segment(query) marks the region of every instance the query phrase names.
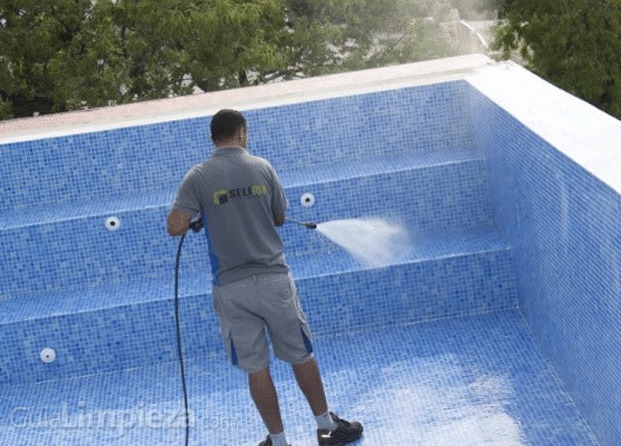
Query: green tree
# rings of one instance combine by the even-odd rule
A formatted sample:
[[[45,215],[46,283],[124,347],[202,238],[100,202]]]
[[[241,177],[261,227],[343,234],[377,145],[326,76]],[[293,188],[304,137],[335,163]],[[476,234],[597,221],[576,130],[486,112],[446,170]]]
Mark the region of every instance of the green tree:
[[[282,36],[281,47],[287,49],[288,66],[285,71],[269,73],[267,77],[282,76],[286,78],[311,76],[422,60],[453,55],[455,51],[448,35],[443,33],[437,21],[423,20],[434,13],[434,0],[423,0],[415,2],[408,0],[289,0],[287,14],[289,31]]]
[[[617,0],[541,0],[537,1],[523,0],[506,0],[502,8],[504,23],[498,30],[496,44],[507,59],[517,52],[531,70],[563,89],[583,99],[616,117],[621,118],[621,2]]]
[[[82,25],[82,17],[90,4],[89,0],[78,1],[62,0],[51,2],[40,2],[36,0],[8,1],[2,0],[0,4],[0,96],[1,102],[0,113],[19,116],[31,114],[35,111],[48,112],[54,109],[54,102],[48,93],[54,90],[54,81],[50,71],[50,55],[67,48]]]
[[[0,118],[30,116],[33,112],[46,113],[107,105],[110,101],[121,103],[223,89],[298,77],[302,77],[452,55],[455,51],[437,21],[420,19],[434,14],[434,0],[415,2],[408,0],[56,0],[0,0]]]
[[[105,105],[110,101],[121,103],[192,93],[195,87],[210,90],[248,84],[247,72],[275,69],[286,64],[274,43],[284,24],[284,8],[282,0],[115,0],[58,0],[50,1],[28,0],[0,0],[0,117],[28,116],[35,112],[46,113]]]

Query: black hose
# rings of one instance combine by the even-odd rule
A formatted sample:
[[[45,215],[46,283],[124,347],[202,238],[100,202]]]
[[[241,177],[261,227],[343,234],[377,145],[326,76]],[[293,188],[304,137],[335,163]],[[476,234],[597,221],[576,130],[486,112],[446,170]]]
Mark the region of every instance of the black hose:
[[[186,381],[185,367],[184,363],[180,330],[179,307],[179,274],[181,253],[182,247],[186,234],[183,234],[180,239],[176,256],[175,279],[175,299],[175,311],[176,331],[176,335],[181,377],[182,388],[183,390],[185,415],[185,446],[189,446],[189,431],[190,427],[189,410],[188,397]]]

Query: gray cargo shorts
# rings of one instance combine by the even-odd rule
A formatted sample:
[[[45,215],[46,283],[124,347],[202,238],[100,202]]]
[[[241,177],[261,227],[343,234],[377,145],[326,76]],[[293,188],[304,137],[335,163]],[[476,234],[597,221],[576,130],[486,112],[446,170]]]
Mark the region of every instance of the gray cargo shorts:
[[[302,364],[313,357],[312,335],[299,301],[299,297],[292,276],[286,272],[276,274],[260,274],[225,285],[213,287],[213,303],[220,322],[220,332],[231,363],[249,373],[261,371],[269,367],[269,352],[266,331],[269,335],[275,355],[279,358],[292,364]]]

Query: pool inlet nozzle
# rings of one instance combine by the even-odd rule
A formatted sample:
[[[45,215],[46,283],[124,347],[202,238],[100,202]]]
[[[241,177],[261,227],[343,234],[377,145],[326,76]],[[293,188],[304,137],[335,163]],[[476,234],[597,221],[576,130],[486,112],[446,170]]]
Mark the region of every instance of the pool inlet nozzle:
[[[317,224],[313,222],[303,222],[292,219],[287,217],[286,220],[290,221],[297,224],[302,225],[309,229],[315,229],[317,228]]]

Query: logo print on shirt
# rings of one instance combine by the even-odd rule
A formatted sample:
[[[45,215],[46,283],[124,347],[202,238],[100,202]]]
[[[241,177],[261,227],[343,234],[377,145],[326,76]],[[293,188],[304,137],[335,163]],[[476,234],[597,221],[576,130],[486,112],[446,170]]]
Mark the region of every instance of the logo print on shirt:
[[[228,203],[229,201],[241,198],[257,197],[262,196],[267,194],[267,187],[263,185],[253,185],[255,186],[250,186],[234,188],[229,190],[223,189],[217,190],[213,195],[213,200],[215,205],[220,205]]]

